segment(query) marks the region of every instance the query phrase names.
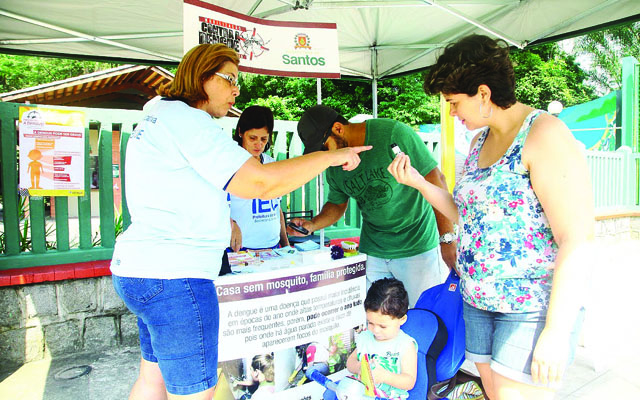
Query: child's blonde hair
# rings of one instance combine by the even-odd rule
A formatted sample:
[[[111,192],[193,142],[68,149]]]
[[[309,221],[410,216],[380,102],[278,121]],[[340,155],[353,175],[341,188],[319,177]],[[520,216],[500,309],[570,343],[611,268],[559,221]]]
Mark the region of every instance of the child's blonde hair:
[[[274,379],[274,375],[273,354],[271,353],[269,354],[257,355],[253,357],[251,366],[254,370],[258,370],[262,372],[265,377],[265,381],[272,382]]]

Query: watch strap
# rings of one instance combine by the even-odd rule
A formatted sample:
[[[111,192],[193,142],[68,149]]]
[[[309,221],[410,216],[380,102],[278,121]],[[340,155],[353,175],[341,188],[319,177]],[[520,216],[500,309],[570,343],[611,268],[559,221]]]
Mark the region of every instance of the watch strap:
[[[456,236],[454,232],[446,232],[440,236],[439,241],[442,244],[450,244],[454,242],[456,238]]]

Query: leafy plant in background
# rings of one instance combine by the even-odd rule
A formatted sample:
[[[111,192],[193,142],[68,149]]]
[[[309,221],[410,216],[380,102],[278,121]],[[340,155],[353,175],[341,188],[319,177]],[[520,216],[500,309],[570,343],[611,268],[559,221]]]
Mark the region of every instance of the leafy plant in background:
[[[400,77],[382,81],[378,86],[379,112],[379,117],[384,118],[389,118],[400,121],[415,128],[423,124],[440,122],[440,101],[439,96],[427,96],[423,90],[424,73],[416,73]]]
[[[115,239],[124,232],[123,216],[117,210],[115,212],[114,223]],[[101,237],[99,231],[92,237],[92,247],[101,246]]]
[[[7,92],[51,82],[65,79],[89,73],[114,67],[117,64],[100,63],[96,62],[56,58],[34,57],[2,54],[0,57],[0,93]]]
[[[622,83],[621,64],[622,57],[632,56],[640,60],[640,21],[635,23],[613,27],[603,30],[589,33],[576,39],[574,53],[581,55],[587,55],[589,59],[589,65],[585,67],[589,81],[595,83],[598,90],[605,94],[611,91],[620,89]]]
[[[28,217],[28,206],[27,197],[23,196],[20,196],[18,201],[19,245],[20,252],[32,251],[32,242],[30,232],[30,221]],[[45,228],[45,245],[47,250],[57,249],[57,244],[55,240],[49,240],[55,233],[56,230],[54,225],[48,224]],[[6,241],[5,232],[0,232],[0,253],[4,253],[6,249]]]
[[[304,111],[316,104],[317,79],[313,78],[290,78],[248,74],[242,74],[242,91],[236,102],[236,106],[241,110],[251,105],[256,104],[271,107],[276,119],[297,121]],[[378,115],[382,118],[393,118],[415,127],[423,123],[437,121],[439,113],[439,99],[428,99],[422,89],[422,75],[418,73],[381,81],[378,84]],[[372,90],[371,83],[367,81],[348,79],[322,79],[322,103],[335,109],[347,118],[360,114],[372,114]]]
[[[592,100],[596,97],[594,88],[585,83],[587,75],[576,62],[575,57],[562,50],[556,42],[521,51],[512,52],[516,81],[516,95],[519,101],[544,110],[552,100],[560,100],[566,107]],[[312,78],[290,78],[248,74],[242,74],[242,91],[235,104],[241,110],[250,105],[257,104],[270,107],[273,111],[276,119],[297,121],[306,109],[316,104],[317,80]],[[377,85],[378,93],[378,117],[397,120],[415,128],[422,124],[438,123],[440,119],[440,101],[438,96],[426,96],[422,88],[424,71],[393,78],[380,80]],[[372,92],[371,83],[367,81],[344,79],[322,79],[322,102],[348,118],[358,114],[372,114]]]
[[[30,221],[28,215],[28,204],[27,197],[20,196],[18,204],[19,242],[19,246],[20,252],[25,252],[32,251],[32,242],[30,232]],[[45,246],[47,250],[53,250],[57,249],[57,243],[55,239],[56,228],[54,224],[46,224],[45,233]],[[114,223],[115,237],[117,238],[124,230],[123,217],[120,213],[116,211],[114,219]],[[6,238],[4,232],[0,232],[0,253],[5,253],[6,249]],[[92,246],[101,246],[101,238],[99,232],[92,237]],[[69,244],[69,248],[77,247],[78,243],[74,238]]]
[[[560,101],[566,107],[587,102],[596,98],[594,88],[584,84],[587,76],[575,61],[575,57],[568,54],[561,49],[557,43],[550,43],[533,48],[527,51],[517,51],[510,54],[514,64],[514,69],[516,80],[516,97],[519,101],[536,108],[546,110],[549,103],[554,100]]]

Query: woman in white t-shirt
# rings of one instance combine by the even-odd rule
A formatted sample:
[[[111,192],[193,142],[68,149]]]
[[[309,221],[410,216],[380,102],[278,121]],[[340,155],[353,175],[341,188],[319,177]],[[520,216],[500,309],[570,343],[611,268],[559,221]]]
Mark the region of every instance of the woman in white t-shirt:
[[[230,248],[233,252],[245,249],[263,249],[289,246],[284,216],[280,206],[280,198],[265,200],[259,198],[245,199],[229,194],[231,213],[231,224],[232,232]],[[269,149],[272,142],[274,120],[272,111],[267,107],[255,105],[245,109],[239,119],[233,139],[263,165],[276,161],[264,151]]]
[[[178,67],[174,80],[157,91],[163,98],[149,106],[127,143],[125,178],[126,199],[132,223],[116,242],[111,267],[114,288],[129,309],[137,316],[142,360],[138,377],[131,391],[130,399],[174,399],[177,394],[193,400],[211,400],[217,380],[219,312],[215,279],[219,273],[223,254],[230,241],[230,215],[226,193],[245,198],[272,199],[295,190],[330,166],[340,166],[351,171],[359,165],[359,153],[371,147],[367,146],[319,152],[279,162],[261,164],[225,134],[214,118],[225,116],[239,95],[238,74],[239,57],[235,51],[222,44],[201,44],[188,51]]]

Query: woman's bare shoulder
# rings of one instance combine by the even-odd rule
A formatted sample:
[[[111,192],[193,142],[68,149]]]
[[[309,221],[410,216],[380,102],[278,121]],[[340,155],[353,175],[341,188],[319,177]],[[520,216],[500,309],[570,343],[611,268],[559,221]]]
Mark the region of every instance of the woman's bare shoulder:
[[[581,143],[576,139],[563,121],[556,117],[546,113],[543,113],[536,118],[532,125],[523,149],[523,161],[529,160],[542,159],[550,160],[555,155],[566,157],[572,157],[581,155]]]

